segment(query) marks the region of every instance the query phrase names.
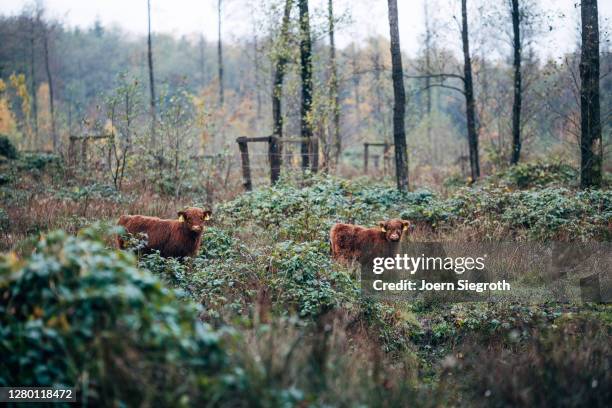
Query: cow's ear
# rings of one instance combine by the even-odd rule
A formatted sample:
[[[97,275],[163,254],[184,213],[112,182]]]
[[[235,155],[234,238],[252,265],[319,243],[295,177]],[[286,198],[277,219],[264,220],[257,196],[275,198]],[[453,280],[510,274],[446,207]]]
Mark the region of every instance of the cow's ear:
[[[204,211],[204,215],[202,216],[202,220],[205,221],[207,221],[211,219],[211,213],[212,215],[211,211]]]
[[[402,220],[403,230],[404,231],[408,231],[406,230],[411,229],[412,225],[411,225],[410,221]]]
[[[178,217],[178,221],[181,222],[185,222],[185,213],[184,211],[180,211],[177,213]]]
[[[382,232],[386,232],[386,222],[384,221],[380,221],[378,224]]]

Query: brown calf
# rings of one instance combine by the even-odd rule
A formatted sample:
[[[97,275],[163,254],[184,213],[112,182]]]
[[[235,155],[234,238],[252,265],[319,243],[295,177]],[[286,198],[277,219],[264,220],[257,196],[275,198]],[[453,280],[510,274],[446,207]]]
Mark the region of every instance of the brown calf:
[[[367,228],[355,225],[347,224],[335,224],[330,231],[330,236],[332,257],[338,261],[349,262],[356,260],[360,262],[366,261],[365,257],[367,252],[371,254],[379,250],[385,250],[390,244],[399,243],[402,237],[403,233],[409,229],[411,225],[409,221],[398,219],[391,219],[393,220],[379,222],[379,226],[374,228]]]
[[[138,215],[122,215],[117,223],[124,227],[129,234],[146,234],[148,240],[142,253],[149,253],[157,249],[163,257],[182,257],[195,255],[199,249],[204,223],[210,219],[211,211],[193,207],[189,207],[184,210],[178,212],[178,220],[170,220]],[[119,235],[117,239],[119,248],[125,249],[125,240]]]

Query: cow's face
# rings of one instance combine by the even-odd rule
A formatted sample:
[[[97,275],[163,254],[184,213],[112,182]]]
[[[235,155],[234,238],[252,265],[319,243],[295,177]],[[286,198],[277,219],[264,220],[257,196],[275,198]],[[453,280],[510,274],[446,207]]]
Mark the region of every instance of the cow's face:
[[[399,242],[401,239],[403,234],[408,232],[411,227],[411,225],[409,221],[398,219],[391,219],[393,220],[383,221],[379,222],[379,226],[381,230],[385,235],[385,239],[390,242]]]
[[[194,232],[202,232],[204,227],[205,223],[211,219],[211,211],[195,207],[189,207],[184,210],[178,212],[179,221],[184,222],[187,228]]]

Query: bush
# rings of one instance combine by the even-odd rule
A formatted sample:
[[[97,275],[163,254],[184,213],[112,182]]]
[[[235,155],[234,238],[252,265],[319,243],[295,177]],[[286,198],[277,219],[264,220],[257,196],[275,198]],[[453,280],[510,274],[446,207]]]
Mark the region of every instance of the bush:
[[[512,191],[506,188],[485,186],[473,188],[463,188],[458,190],[445,200],[433,196],[423,204],[410,206],[401,213],[402,218],[428,222],[435,226],[450,228],[460,226],[470,229],[475,232],[480,239],[488,239],[512,236],[516,239],[554,240],[581,239],[610,239],[608,222],[612,217],[612,191],[594,190],[576,192],[563,188],[547,188],[539,190],[519,191]]]
[[[3,357],[0,363],[0,385],[45,386],[61,385],[77,387],[79,397],[93,405],[141,405],[151,401],[164,405],[187,405],[219,397],[222,385],[219,375],[226,366],[226,356],[218,335],[198,320],[198,309],[191,304],[178,300],[175,291],[164,288],[150,273],[137,269],[134,257],[127,253],[106,249],[97,233],[89,229],[77,237],[71,237],[62,232],[54,232],[41,239],[32,255],[22,261],[10,255],[0,257],[0,353]]]
[[[560,161],[538,162],[522,162],[501,171],[486,181],[497,183],[503,186],[515,187],[520,189],[535,188],[540,188],[550,186],[574,186],[579,178],[578,170],[571,166]]]
[[[284,311],[293,309],[302,317],[319,315],[351,301],[355,301],[358,295],[358,288],[346,273],[334,271],[329,256],[329,248],[327,244],[315,241],[307,243],[295,243],[291,241],[284,241],[275,246],[271,259],[271,271],[274,275],[270,284]]]
[[[25,154],[22,154],[18,165],[19,169],[23,171],[40,171],[50,166],[54,166],[59,169],[61,168],[62,164],[61,157],[57,155],[48,153],[29,153]]]
[[[0,155],[12,160],[17,159],[18,155],[17,149],[15,147],[8,137],[4,135],[0,135]]]

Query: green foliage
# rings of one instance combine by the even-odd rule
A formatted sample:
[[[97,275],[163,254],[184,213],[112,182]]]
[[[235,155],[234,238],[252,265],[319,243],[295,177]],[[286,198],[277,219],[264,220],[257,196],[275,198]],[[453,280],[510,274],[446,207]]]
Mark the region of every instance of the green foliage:
[[[458,189],[447,198],[425,191],[402,193],[391,187],[373,186],[326,177],[316,176],[304,187],[300,188],[294,184],[284,181],[273,187],[264,188],[243,195],[220,206],[218,212],[226,223],[251,223],[270,234],[274,240],[327,240],[329,230],[335,222],[346,222],[369,226],[374,225],[378,220],[399,217],[428,224],[443,231],[450,231],[459,226],[471,230],[484,239],[498,238],[502,235],[542,240],[608,238],[608,222],[612,215],[612,192],[605,190],[594,190],[578,192],[564,188],[549,187],[537,190],[513,191],[507,187],[485,185]]]
[[[489,184],[456,190],[446,197],[426,191],[398,193],[396,188],[311,175],[300,185],[285,179],[273,187],[262,188],[217,206],[213,226],[204,230],[200,252],[193,258],[177,260],[150,253],[136,261],[131,254],[104,249],[99,230],[90,229],[77,238],[54,232],[38,243],[34,253],[21,262],[7,255],[0,262],[0,353],[10,356],[0,363],[1,383],[33,384],[48,377],[48,384],[75,384],[85,390],[91,403],[138,405],[154,399],[162,405],[192,405],[213,400],[228,405],[294,406],[299,405],[386,405],[401,406],[478,404],[488,389],[493,405],[502,406],[531,382],[560,397],[540,400],[527,391],[526,405],[572,405],[568,391],[556,391],[554,381],[565,384],[572,368],[586,373],[572,390],[582,397],[596,379],[600,385],[608,380],[602,364],[593,363],[588,350],[610,354],[598,336],[576,343],[555,331],[568,311],[566,305],[558,307],[493,304],[456,304],[389,303],[362,297],[353,271],[329,259],[328,229],[337,221],[373,226],[378,220],[400,216],[433,225],[444,240],[459,229],[478,239],[605,239],[612,214],[612,195],[608,190],[575,191],[557,187],[521,191]],[[114,200],[115,190],[99,184],[55,192],[65,200]],[[497,371],[514,382],[512,387],[493,384],[482,375]],[[582,350],[580,356],[566,363],[557,350]],[[481,349],[499,351],[502,359],[491,351],[486,359],[470,359]],[[520,367],[509,364],[522,378],[503,368],[507,361],[521,361]],[[219,328],[218,332],[199,323],[200,319]],[[530,367],[522,350],[537,362]],[[591,320],[610,319],[604,312]],[[563,374],[550,374],[548,366]],[[231,333],[221,340],[218,333]]]
[[[276,245],[270,259],[271,271],[274,275],[271,282],[271,288],[276,291],[277,299],[285,307],[295,308],[299,316],[315,316],[355,300],[358,295],[358,288],[346,273],[334,271],[329,256],[329,248],[327,244],[319,241],[300,243],[285,241]]]
[[[130,254],[106,249],[100,239],[99,233],[92,229],[82,232],[80,237],[68,236],[61,232],[54,232],[41,239],[34,253],[23,261],[9,255],[0,258],[0,352],[3,356],[0,366],[0,385],[76,385],[82,398],[90,403],[110,405],[137,405],[154,400],[163,405],[185,405],[207,400],[222,389],[215,377],[226,365],[226,357],[218,335],[198,320],[198,310],[192,304],[177,300],[175,292],[165,288],[148,272],[137,269],[134,258]]]
[[[53,166],[55,170],[62,168],[62,164],[61,157],[57,155],[48,153],[26,153],[21,155],[18,165],[19,169],[23,171],[41,171]]]
[[[4,135],[0,135],[0,155],[12,160],[16,159],[18,156],[17,150],[13,144],[8,137]]]
[[[491,181],[496,182],[503,186],[515,187],[520,189],[533,188],[539,188],[553,185],[558,186],[576,186],[579,179],[579,173],[577,169],[563,162],[557,160],[555,161],[543,162],[539,161],[533,162],[521,162],[502,171],[491,177]]]
[[[505,188],[483,186],[485,187],[465,188],[458,190],[446,199],[432,198],[424,205],[412,206],[402,212],[402,217],[415,220],[425,220],[433,225],[447,228],[461,226],[475,231],[484,239],[512,235],[518,238],[523,237],[540,240],[563,239],[587,239],[596,238],[605,239],[609,236],[608,223],[612,215],[612,191],[594,190],[576,192],[563,188],[548,188],[530,191],[511,191]]]
[[[425,191],[399,193],[395,187],[372,186],[325,176],[312,176],[303,187],[284,179],[272,187],[260,189],[240,196],[231,202],[224,203],[217,209],[226,222],[241,222],[249,219],[256,225],[271,232],[274,240],[327,240],[329,230],[335,222],[347,222],[365,225],[373,225],[380,220],[397,217],[402,207],[408,205],[421,205],[431,199],[432,193]]]

